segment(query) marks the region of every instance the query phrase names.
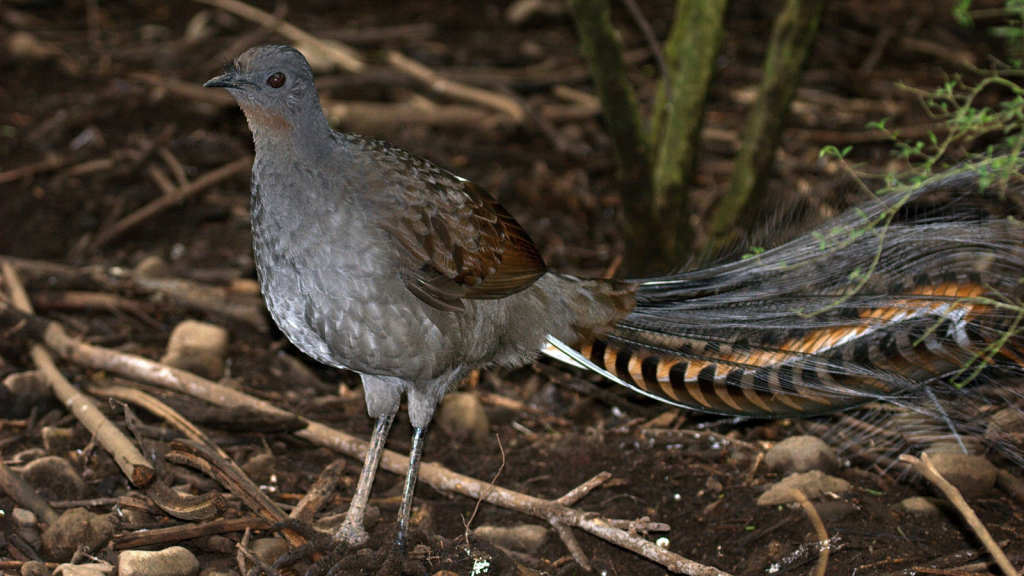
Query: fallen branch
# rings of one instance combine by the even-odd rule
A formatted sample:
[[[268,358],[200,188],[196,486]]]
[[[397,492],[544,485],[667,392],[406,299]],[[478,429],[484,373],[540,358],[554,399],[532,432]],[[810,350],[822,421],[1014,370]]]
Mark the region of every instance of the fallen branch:
[[[505,113],[517,124],[522,123],[526,115],[521,105],[514,98],[445,78],[425,65],[404,55],[397,51],[390,51],[387,55],[387,61],[395,68],[420,81],[435,93],[459,100],[476,104]]]
[[[172,94],[184,97],[188,99],[209,104],[214,106],[223,108],[236,105],[232,96],[225,91],[207,89],[198,84],[179,80],[156,74],[144,72],[136,72],[129,75],[130,79],[163,89]]]
[[[184,371],[142,357],[84,343],[71,338],[58,323],[22,313],[0,301],[0,330],[13,334],[21,331],[44,342],[52,350],[67,360],[90,368],[109,371],[159,387],[184,393],[222,407],[245,407],[275,415],[290,417],[294,415],[267,402]],[[554,526],[575,527],[634,552],[675,572],[696,576],[728,576],[725,572],[693,561],[658,546],[654,543],[614,526],[610,520],[551,501],[523,494],[456,473],[438,463],[423,463],[420,473],[420,480],[438,490],[457,493],[501,507],[544,519]],[[368,442],[314,421],[303,420],[309,424],[294,435],[351,457],[362,459],[368,449]],[[407,470],[409,458],[385,449],[380,465],[382,469],[401,475]]]
[[[361,72],[365,66],[363,59],[357,50],[335,41],[327,42],[269,13],[246,4],[237,0],[194,0],[194,1],[220,9],[272,29],[283,36],[294,42],[306,45],[316,51],[344,70],[355,73]]]
[[[459,104],[439,104],[421,96],[416,96],[404,102],[390,103],[355,101],[323,101],[323,109],[332,126],[342,125],[379,130],[416,123],[434,126],[448,126],[479,129],[489,129],[508,121],[504,115],[498,115],[478,107]]]
[[[305,48],[315,51],[343,69],[355,73],[362,72],[366,65],[361,54],[355,49],[336,41],[325,41],[269,13],[236,0],[193,0],[200,3],[218,8],[267,27],[273,27],[276,32]],[[430,68],[396,51],[389,51],[386,58],[389,64],[398,70],[420,81],[434,92],[454,99],[479,105],[506,114],[517,124],[524,120],[525,114],[518,102],[507,96],[446,78]]]
[[[247,172],[251,169],[253,159],[250,155],[241,158],[209,172],[198,178],[185,187],[178,188],[176,194],[165,194],[158,199],[154,200],[97,234],[89,246],[89,251],[94,251],[128,230],[171,207],[183,202],[209,187],[236,174]]]
[[[4,172],[0,172],[0,184],[6,183],[32,176],[36,174],[52,171],[64,167],[75,160],[72,158],[57,156],[52,156],[39,162],[13,169]]]
[[[225,316],[244,323],[265,334],[269,329],[264,313],[265,306],[260,296],[233,294],[229,288],[208,285],[186,279],[166,277],[149,277],[142,274],[134,273],[130,276],[134,285],[148,292],[163,294],[170,300],[190,309],[199,310],[210,314]]]
[[[44,261],[2,256],[0,260],[11,263],[21,276],[33,282],[77,286],[94,284],[97,290],[116,291],[127,290],[136,295],[158,294],[171,302],[189,309],[224,317],[247,324],[261,333],[267,332],[269,328],[264,314],[265,306],[259,294],[239,293],[227,287],[212,285],[176,277],[155,277],[117,267],[107,268],[95,265],[78,267]],[[98,302],[104,299],[99,295],[86,298]],[[151,318],[140,316],[140,320],[150,323]],[[142,308],[138,312],[142,313],[146,310]]]
[[[203,523],[191,523],[165,528],[145,529],[120,535],[114,538],[113,546],[115,550],[134,549],[157,544],[176,542],[212,535],[239,531],[247,529],[258,530],[267,530],[271,524],[262,518],[256,517],[231,518]]]
[[[163,326],[151,317],[147,311],[154,306],[114,294],[103,292],[75,291],[66,291],[64,292],[48,292],[31,295],[31,300],[36,307],[45,310],[49,309],[66,310],[96,309],[125,311],[154,329],[164,330]]]
[[[54,394],[91,434],[95,440],[107,451],[133,485],[145,489],[147,494],[161,509],[177,518],[193,520],[204,518],[223,512],[225,504],[219,494],[214,493],[191,497],[179,494],[157,479],[155,471],[139,450],[99,409],[91,398],[77,390],[63,375],[56,366],[50,353],[43,345],[33,343],[30,348],[31,355],[40,372],[52,389]],[[3,277],[15,307],[25,313],[32,314],[32,307],[27,294],[16,271],[7,261],[0,262]]]
[[[144,488],[153,482],[156,476],[155,472],[143,455],[135,446],[112,422],[107,419],[92,400],[77,389],[66,379],[56,366],[48,350],[42,344],[33,344],[30,348],[30,356],[60,402],[73,414],[113,458],[124,474],[136,486]],[[14,268],[8,262],[0,262],[4,280],[15,306],[24,313],[33,315],[32,305]]]
[[[59,515],[36,491],[16,474],[0,458],[0,490],[14,501],[17,505],[33,512],[42,523],[49,525],[56,521]]]
[[[830,544],[828,534],[819,514],[813,505],[802,491],[794,488],[791,492],[810,520],[814,528],[819,541],[819,559],[811,576],[823,576],[825,575],[829,557],[829,548]]]
[[[306,494],[302,497],[289,514],[290,518],[309,524],[313,522],[316,512],[323,506],[330,501],[334,494],[334,490],[346,465],[345,458],[338,458],[325,467],[317,479]]]
[[[1000,547],[963,497],[959,490],[947,481],[934,466],[926,453],[922,453],[920,458],[907,454],[900,455],[900,460],[908,463],[919,473],[927,479],[939,489],[961,514],[969,526],[991,555],[1005,576],[1018,576],[1018,573]]]
[[[87,389],[91,394],[102,397],[111,398],[136,405],[162,419],[186,437],[197,442],[203,443],[214,448],[221,457],[230,458],[220,447],[213,443],[205,433],[176,411],[158,399],[140,390],[123,386],[91,386]]]

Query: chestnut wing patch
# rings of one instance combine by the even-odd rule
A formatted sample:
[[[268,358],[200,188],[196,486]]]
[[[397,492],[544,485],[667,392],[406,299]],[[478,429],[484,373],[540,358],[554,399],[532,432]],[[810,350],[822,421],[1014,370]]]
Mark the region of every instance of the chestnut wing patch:
[[[403,279],[408,289],[420,299],[439,310],[464,311],[463,299],[495,299],[509,296],[525,289],[546,272],[546,266],[538,250],[521,226],[499,203],[474,184],[452,177],[431,165],[409,180],[413,182],[394,198],[399,204],[383,224],[401,250],[407,268],[403,270]]]

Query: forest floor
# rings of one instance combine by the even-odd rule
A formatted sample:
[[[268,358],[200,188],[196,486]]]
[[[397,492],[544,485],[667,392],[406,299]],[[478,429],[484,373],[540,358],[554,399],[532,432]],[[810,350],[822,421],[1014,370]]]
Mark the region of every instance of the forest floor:
[[[366,439],[372,430],[355,376],[318,365],[298,352],[268,322],[257,296],[248,217],[248,172],[239,169],[115,236],[104,233],[147,204],[251,153],[253,144],[243,116],[226,95],[198,88],[245,47],[284,39],[236,16],[194,2],[21,0],[0,6],[0,179],[0,255],[14,258],[39,312],[92,344],[159,360],[173,327],[191,317],[229,330],[228,384],[301,416]],[[286,20],[320,37],[346,41],[371,57],[364,74],[327,70],[316,76],[322,97],[333,102],[406,104],[405,108],[334,108],[342,129],[385,139],[475,182],[501,200],[537,242],[550,269],[595,277],[615,270],[622,248],[612,148],[593,100],[571,21],[559,2],[531,4],[553,8],[514,24],[505,4],[472,1],[330,2],[288,3]],[[677,411],[547,360],[519,370],[485,372],[461,388],[484,402],[490,433],[481,441],[451,439],[438,428],[428,434],[424,461],[531,496],[553,500],[604,471],[612,476],[575,506],[604,518],[652,520],[671,527],[648,538],[666,538],[669,551],[733,574],[806,573],[819,558],[814,528],[800,507],[756,505],[757,496],[780,477],[758,465],[764,448],[814,425],[793,421],[734,421]],[[854,146],[850,159],[880,170],[892,162],[890,141],[865,125],[885,118],[906,135],[924,137],[935,125],[909,87],[929,91],[1002,49],[982,28],[962,28],[951,18],[951,2],[836,0],[828,5],[784,135],[768,190],[774,214],[749,227],[752,238],[771,238],[834,214],[861,194],[834,162],[818,157],[823,145]],[[831,541],[829,574],[960,574],[987,570],[980,543],[954,512],[917,517],[892,508],[906,497],[934,494],[928,485],[860,459],[838,471],[854,489],[817,502]],[[692,220],[700,230],[704,215],[726,188],[746,112],[755,92],[777,2],[733,1],[702,137]],[[200,426],[278,502],[293,506],[338,454],[305,439],[236,421],[191,397],[150,389],[187,416],[210,415]],[[16,467],[44,453],[43,428],[70,428],[70,443],[46,444],[50,454],[69,458],[85,479],[92,512],[107,513],[123,505],[128,483],[76,420],[54,403],[0,419],[0,448],[4,461]],[[542,520],[421,483],[416,493],[415,540],[436,550],[478,526],[544,525]],[[385,64],[381,53],[396,49],[449,77],[522,99],[532,113],[518,125],[489,110],[447,101]],[[168,274],[224,293],[258,309],[255,318],[164,295],[129,272],[156,256],[166,261]],[[1024,558],[1024,504],[994,490],[969,502],[1016,565]],[[577,529],[580,548],[598,575],[663,574],[666,567]],[[656,67],[642,36],[616,2],[616,16],[642,103],[653,101]],[[553,530],[543,545],[513,554],[515,561],[550,574],[584,573]],[[372,502],[382,511],[368,548],[386,549],[403,478],[381,471]],[[177,541],[197,554],[205,571],[237,569],[236,552],[208,536]],[[109,559],[142,528],[174,527],[183,523],[154,512],[145,523],[119,524],[112,545],[97,555]],[[345,511],[361,466],[360,458],[348,457],[336,494],[320,513],[326,516]],[[0,341],[0,378],[32,367],[24,348]],[[62,361],[58,365],[76,385],[110,383],[113,374]],[[220,485],[161,461],[158,471],[200,493]],[[672,16],[672,2],[640,2],[658,36],[664,38]],[[161,454],[168,449],[156,419],[142,411],[147,448]],[[406,454],[411,430],[402,413],[387,446]],[[26,553],[0,547],[0,568],[11,575]],[[432,555],[423,562],[431,574],[443,565]],[[1022,470],[993,456],[993,461],[1019,477]],[[103,410],[120,422],[122,411],[102,402]],[[10,512],[14,503],[0,492],[0,509]],[[444,568],[468,574],[470,567],[449,562]],[[105,294],[100,304],[82,295]],[[54,273],[43,262],[66,265]],[[246,512],[232,499],[236,517]]]

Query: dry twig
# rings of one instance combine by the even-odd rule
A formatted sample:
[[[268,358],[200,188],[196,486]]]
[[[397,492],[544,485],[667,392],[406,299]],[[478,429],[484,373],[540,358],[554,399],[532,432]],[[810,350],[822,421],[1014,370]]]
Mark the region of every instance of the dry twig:
[[[41,522],[49,525],[58,519],[58,513],[29,485],[16,474],[0,459],[0,492],[4,493],[20,506],[33,512]]]
[[[387,61],[395,68],[420,81],[435,93],[459,100],[473,103],[505,113],[517,124],[522,123],[526,115],[521,105],[514,98],[445,78],[440,74],[421,63],[408,57],[397,51],[390,51],[387,55]]]
[[[963,497],[959,490],[942,477],[926,453],[922,453],[920,458],[907,454],[900,455],[900,460],[908,463],[919,473],[926,478],[939,489],[961,514],[974,533],[982,542],[1004,574],[1004,576],[1018,576],[1018,572],[1012,565],[1001,548],[994,540],[989,532]]]
[[[793,489],[791,492],[796,500],[801,506],[811,522],[814,528],[819,541],[819,556],[818,561],[812,575],[815,576],[823,576],[825,575],[829,557],[829,539],[827,531],[817,511],[804,493],[798,489]]]
[[[111,455],[127,478],[136,486],[144,488],[152,483],[155,478],[155,472],[148,462],[131,441],[118,430],[116,426],[105,417],[93,401],[74,387],[63,375],[56,366],[48,350],[42,344],[33,344],[30,349],[30,355],[56,396],[61,402]],[[33,313],[32,305],[14,267],[5,261],[0,263],[4,280],[15,306],[23,312],[29,314]]]
[[[346,459],[340,458],[326,466],[306,495],[298,502],[290,513],[289,517],[304,523],[312,522],[317,511],[333,497],[335,488],[346,465]]]
[[[59,324],[21,313],[0,301],[0,328],[14,333],[20,330],[45,342],[48,347],[69,361],[92,368],[110,371],[153,385],[187,394],[224,407],[246,407],[263,412],[290,417],[295,416],[267,402],[184,371],[138,356],[87,344],[70,338]],[[457,493],[501,507],[544,519],[561,532],[573,527],[582,529],[602,539],[632,551],[675,572],[698,576],[727,576],[725,572],[690,560],[636,535],[616,527],[607,519],[550,501],[520,493],[456,473],[439,464],[431,462],[422,464],[420,480],[439,490]],[[314,421],[305,420],[309,426],[295,432],[296,436],[354,458],[363,459],[368,448],[368,442]],[[380,465],[382,469],[403,475],[408,466],[408,458],[394,452],[385,450]]]
[[[251,169],[253,158],[248,155],[209,172],[198,178],[185,187],[178,188],[174,194],[165,194],[158,199],[154,200],[97,234],[90,245],[89,250],[94,251],[121,234],[155,215],[160,213],[169,208],[183,202],[209,187],[237,174],[247,172]]]
[[[6,183],[32,176],[36,174],[47,172],[61,168],[73,162],[73,158],[58,156],[54,155],[36,163],[2,172],[0,172],[0,184]]]
[[[253,517],[241,517],[243,518],[222,519],[204,523],[189,523],[166,528],[146,529],[119,535],[114,538],[113,548],[118,550],[138,548],[158,544],[182,541],[210,535],[234,532],[247,529],[258,530],[266,530],[272,525],[263,518]]]
[[[346,71],[357,73],[362,71],[366,66],[360,53],[355,49],[336,41],[325,41],[271,14],[253,7],[238,0],[194,0],[226,11],[266,27],[274,27],[275,31],[297,44],[319,53]],[[507,96],[484,89],[471,86],[446,78],[430,68],[396,51],[389,51],[386,60],[396,69],[418,80],[434,92],[454,99],[479,105],[506,114],[517,124],[524,120],[525,114],[518,102]]]
[[[361,72],[365,66],[361,55],[354,49],[336,41],[326,42],[294,25],[280,19],[274,15],[236,0],[194,0],[194,1],[220,9],[272,29],[294,42],[307,45],[346,71],[356,73]]]

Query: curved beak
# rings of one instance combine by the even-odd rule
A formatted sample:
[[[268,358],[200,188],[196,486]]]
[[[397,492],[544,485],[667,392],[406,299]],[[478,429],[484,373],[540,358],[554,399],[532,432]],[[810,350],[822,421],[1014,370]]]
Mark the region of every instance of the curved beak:
[[[236,88],[234,89],[240,88],[243,81],[233,72],[229,71],[208,81],[204,85],[204,87],[211,88]]]

